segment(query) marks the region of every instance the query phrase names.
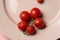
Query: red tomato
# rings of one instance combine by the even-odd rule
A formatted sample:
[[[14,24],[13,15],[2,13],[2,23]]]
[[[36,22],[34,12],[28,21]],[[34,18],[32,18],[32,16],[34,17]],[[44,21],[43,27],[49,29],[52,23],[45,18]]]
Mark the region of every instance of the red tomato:
[[[32,26],[28,26],[26,30],[26,33],[30,34],[30,35],[34,33],[35,33],[35,28]]]
[[[41,29],[44,28],[45,23],[44,22],[42,18],[37,18],[34,20],[34,24],[37,28]]]
[[[37,0],[38,3],[43,3],[45,1],[43,0]]]
[[[37,8],[33,8],[32,10],[31,8],[30,15],[33,19],[37,18],[41,16],[41,11]]]
[[[23,31],[24,30],[27,28],[27,23],[24,21],[18,23],[18,28]]]
[[[22,11],[19,17],[24,21],[29,21],[30,19],[30,14],[26,11]]]

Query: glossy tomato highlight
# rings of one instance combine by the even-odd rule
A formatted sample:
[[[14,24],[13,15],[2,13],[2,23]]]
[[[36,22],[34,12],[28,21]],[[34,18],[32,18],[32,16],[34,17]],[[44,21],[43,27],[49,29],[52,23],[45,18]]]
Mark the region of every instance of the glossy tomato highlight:
[[[41,29],[44,28],[45,24],[45,23],[42,18],[37,18],[34,20],[34,24],[37,28]]]
[[[30,14],[26,11],[22,11],[19,16],[21,20],[25,21],[29,21],[30,19]]]
[[[22,31],[26,29],[27,27],[27,23],[24,21],[22,21],[18,23],[18,26],[19,30],[23,30]]]
[[[28,26],[26,30],[26,33],[30,34],[30,35],[34,33],[35,33],[36,30],[35,29],[33,26]]]
[[[30,12],[30,16],[34,19],[40,17],[42,14],[39,8],[32,8]]]

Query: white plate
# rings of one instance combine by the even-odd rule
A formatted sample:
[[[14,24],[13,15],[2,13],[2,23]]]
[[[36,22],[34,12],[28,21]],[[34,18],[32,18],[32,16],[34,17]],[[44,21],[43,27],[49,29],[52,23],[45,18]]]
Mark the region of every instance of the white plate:
[[[60,11],[59,13],[60,7],[60,0],[44,0],[46,1],[42,4],[39,4],[35,1],[37,0],[0,0],[0,28],[5,35],[6,35],[13,40],[55,40],[59,37],[60,33],[59,32],[60,28],[59,30],[60,26],[59,28],[60,24],[59,26],[60,20],[59,22],[60,18],[59,20],[60,15]],[[43,30],[38,30],[37,34],[33,36],[28,36],[24,35],[21,31],[19,31],[16,24],[20,21],[19,17],[19,13],[23,10],[28,10],[29,12],[31,8],[33,8],[36,7],[41,8],[39,9],[43,12],[43,16],[45,21],[47,25],[47,28]],[[57,22],[57,20],[58,20],[58,21]]]

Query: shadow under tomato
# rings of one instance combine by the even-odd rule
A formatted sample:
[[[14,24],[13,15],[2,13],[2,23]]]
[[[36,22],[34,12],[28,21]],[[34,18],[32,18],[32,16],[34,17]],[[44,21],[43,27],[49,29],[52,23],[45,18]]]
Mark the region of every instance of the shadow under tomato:
[[[38,32],[36,31],[32,34],[30,35],[34,35]]]
[[[60,38],[56,39],[59,40],[60,40]]]
[[[39,28],[41,29],[45,29],[46,27],[46,22],[43,28]]]
[[[27,34],[24,30],[23,33],[28,36],[31,35],[29,36],[35,35],[37,31],[36,31],[32,34]]]

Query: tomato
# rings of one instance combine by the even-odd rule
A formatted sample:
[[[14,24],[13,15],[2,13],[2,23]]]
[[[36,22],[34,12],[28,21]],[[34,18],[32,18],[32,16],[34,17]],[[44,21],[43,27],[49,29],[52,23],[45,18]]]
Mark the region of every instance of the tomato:
[[[27,28],[27,23],[24,21],[18,23],[18,28],[23,31],[24,30]]]
[[[38,28],[40,29],[44,28],[45,24],[42,18],[36,18],[34,21],[34,25]]]
[[[28,26],[26,30],[26,33],[30,34],[30,35],[34,33],[35,33],[35,28],[32,26]]]
[[[43,0],[37,0],[38,3],[43,3],[45,1]]]
[[[38,9],[40,8],[32,8],[30,12],[30,16],[34,19],[40,17],[42,15],[40,10]]]
[[[30,14],[26,11],[22,11],[19,16],[21,19],[21,20],[25,21],[29,21],[30,19]]]

